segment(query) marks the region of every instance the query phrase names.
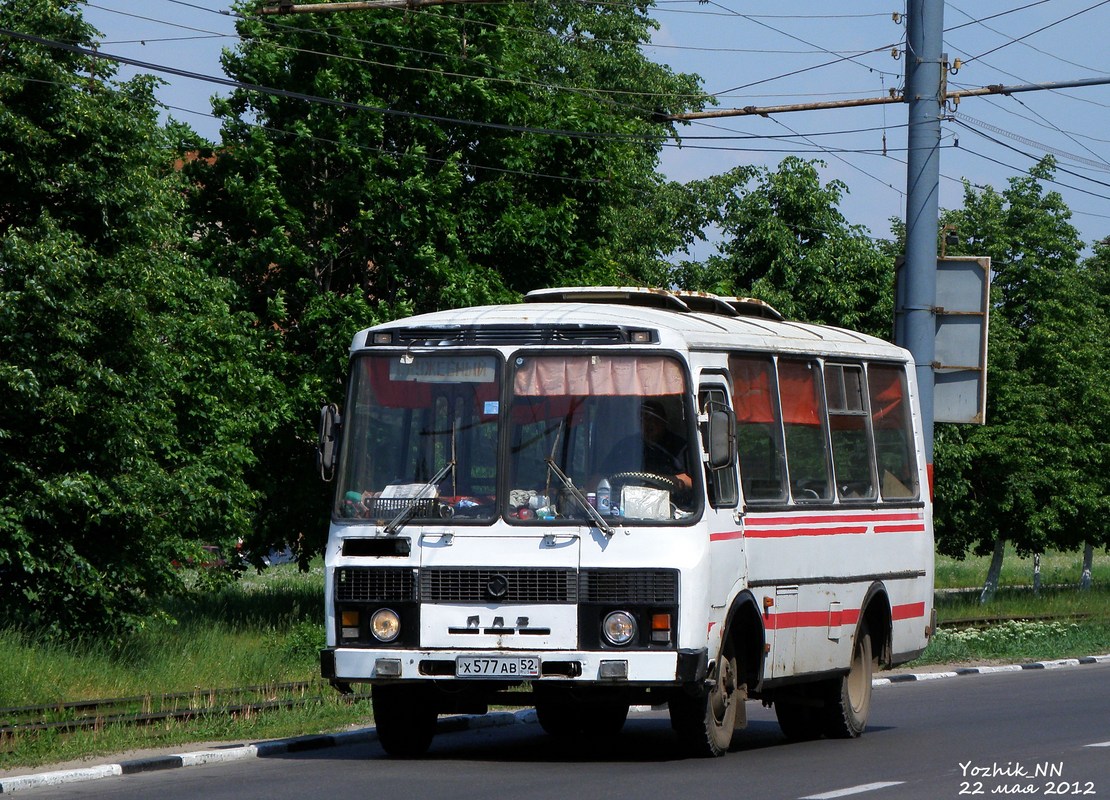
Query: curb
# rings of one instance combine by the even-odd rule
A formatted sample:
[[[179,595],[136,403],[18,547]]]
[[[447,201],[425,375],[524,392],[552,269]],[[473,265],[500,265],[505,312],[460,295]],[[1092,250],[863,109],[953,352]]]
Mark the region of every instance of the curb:
[[[138,759],[86,768],[32,774],[0,779],[0,794],[8,794],[23,790],[95,780],[103,778],[215,763],[239,761],[377,741],[377,729],[367,728],[347,732],[304,736],[179,754]],[[901,683],[943,679],[970,675],[1054,669],[1090,664],[1110,663],[1110,654],[1088,657],[1009,665],[960,668],[955,670],[931,673],[909,673],[873,679],[872,686],[877,687]],[[536,722],[535,710],[525,709],[517,712],[497,712],[476,716],[453,716],[439,719],[436,734],[442,734]],[[646,710],[648,707],[634,707],[633,710]]]
[[[970,675],[1052,669],[1099,663],[1110,663],[1110,654],[1096,656],[1008,665],[961,668],[949,671],[930,673],[911,673],[896,675],[889,678],[877,678],[872,680],[872,686],[876,687],[899,683],[934,680]]]
[[[326,748],[377,741],[377,729],[367,728],[347,732],[314,735],[178,754],[137,759],[92,767],[16,776],[0,779],[0,795],[23,790],[89,781],[104,778],[214,763],[229,762],[317,750]],[[480,716],[454,716],[441,718],[437,724],[437,734],[504,726],[535,721],[535,712],[530,709],[519,712],[496,712]]]

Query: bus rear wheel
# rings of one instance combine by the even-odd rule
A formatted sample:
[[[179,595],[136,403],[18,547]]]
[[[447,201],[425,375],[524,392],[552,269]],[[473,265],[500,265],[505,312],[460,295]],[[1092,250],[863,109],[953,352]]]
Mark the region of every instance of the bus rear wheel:
[[[853,648],[852,659],[849,672],[841,678],[830,682],[829,695],[825,709],[824,734],[830,738],[855,738],[860,736],[866,726],[870,711],[873,677],[875,665],[870,632],[864,623],[859,630]]]
[[[434,736],[437,719],[437,710],[433,687],[423,685],[375,685],[372,690],[372,706],[379,743],[388,755],[400,758],[413,758],[423,755],[428,749]]]
[[[871,639],[866,625],[861,625],[854,643],[849,671],[841,677],[794,687],[791,694],[775,701],[774,705],[777,718],[784,735],[792,741],[804,741],[826,736],[830,738],[855,738],[861,735],[869,717],[873,674],[875,667]]]

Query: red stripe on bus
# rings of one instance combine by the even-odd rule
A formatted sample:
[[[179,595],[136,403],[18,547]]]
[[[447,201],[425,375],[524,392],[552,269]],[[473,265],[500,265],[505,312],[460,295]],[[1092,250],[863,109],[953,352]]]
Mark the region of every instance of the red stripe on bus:
[[[874,529],[876,533],[888,533],[911,532],[924,532],[925,528],[923,524],[909,524],[907,525],[877,525]]]
[[[742,530],[738,530],[736,531],[722,532],[710,534],[710,542],[719,541],[723,541],[743,538],[746,533]]]
[[[898,620],[913,619],[925,616],[925,602],[920,602],[898,606],[895,606],[892,610],[892,619],[896,621]]]
[[[841,535],[856,534],[865,534],[868,530],[868,525],[860,526],[841,526],[824,528],[802,527],[790,528],[756,529],[748,528],[747,533],[747,538],[777,538],[807,536]]]
[[[815,612],[792,612],[776,613],[768,615],[766,625],[767,629],[776,630],[809,627],[828,627],[830,620],[830,614],[828,610]]]
[[[816,611],[772,613],[765,615],[765,625],[768,630],[782,630],[794,628],[820,627],[837,626],[837,616],[841,625],[856,625],[860,615],[860,609],[843,609],[838,612],[828,610]],[[925,617],[925,605],[923,601],[894,607],[892,611],[892,620],[897,621]]]
[[[749,526],[760,525],[795,525],[800,523],[811,524],[855,522],[886,522],[923,521],[923,515],[919,512],[877,513],[861,512],[852,514],[817,514],[810,516],[799,514],[787,516],[762,517],[752,516],[749,520]]]

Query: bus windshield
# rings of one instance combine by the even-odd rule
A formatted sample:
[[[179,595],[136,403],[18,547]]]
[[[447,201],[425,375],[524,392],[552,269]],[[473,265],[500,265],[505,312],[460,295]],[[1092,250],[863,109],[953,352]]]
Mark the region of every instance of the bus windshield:
[[[505,513],[509,520],[538,523],[563,517],[589,518],[574,490],[611,522],[676,520],[689,517],[695,512],[689,425],[685,375],[678,361],[661,355],[619,356],[595,354],[552,355],[520,354],[513,361],[507,435],[509,442],[508,491]],[[568,477],[575,489],[567,488],[561,475]]]
[[[597,521],[589,504],[611,524],[688,519],[697,509],[693,477],[698,460],[689,445],[691,410],[687,407],[685,374],[678,360],[660,355],[619,356],[595,354],[520,354],[511,359],[509,408],[501,410],[503,368],[498,356],[482,354],[391,354],[364,355],[354,363],[334,514],[339,519],[372,519],[392,531],[405,522],[459,521],[490,522],[499,515],[513,523],[536,524],[560,520]],[[507,441],[504,494],[498,495],[498,457],[502,424]]]
[[[334,513],[337,518],[437,520],[452,518],[488,521],[498,512],[495,497],[497,480],[496,459],[499,426],[500,360],[492,354],[416,355],[392,353],[367,355],[354,362]]]

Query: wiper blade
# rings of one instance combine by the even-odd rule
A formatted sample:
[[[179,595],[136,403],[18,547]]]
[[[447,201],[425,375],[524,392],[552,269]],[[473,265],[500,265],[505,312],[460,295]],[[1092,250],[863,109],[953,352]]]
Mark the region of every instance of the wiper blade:
[[[573,482],[556,463],[552,458],[548,457],[545,460],[549,468],[560,480],[571,496],[593,521],[597,527],[610,537],[614,535],[614,530],[595,508],[590,504]]]
[[[452,460],[446,463],[443,468],[416,492],[405,507],[388,523],[383,527],[383,532],[388,535],[394,535],[406,521],[414,515],[419,500],[433,499],[426,496],[429,490],[435,487],[454,469],[456,462]]]

